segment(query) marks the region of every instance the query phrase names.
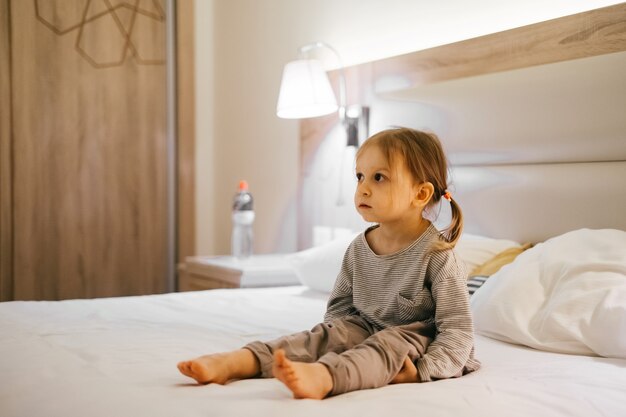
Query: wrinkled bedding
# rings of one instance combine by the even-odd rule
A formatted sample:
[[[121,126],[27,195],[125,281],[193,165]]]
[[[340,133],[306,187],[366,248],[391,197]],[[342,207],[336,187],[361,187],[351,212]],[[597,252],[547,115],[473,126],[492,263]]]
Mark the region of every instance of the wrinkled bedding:
[[[406,384],[350,393],[321,401],[292,399],[291,393],[275,379],[257,379],[234,382],[224,386],[217,385],[199,386],[177,372],[176,362],[203,354],[233,349],[255,339],[267,339],[311,327],[322,318],[327,295],[299,286],[276,288],[221,290],[136,297],[52,302],[0,302],[0,415],[4,417],[23,416],[251,416],[305,416],[336,415],[379,416],[393,411],[395,416],[565,416],[626,416],[626,360],[550,353],[477,336],[475,352],[484,365],[479,371],[461,378],[421,384]]]

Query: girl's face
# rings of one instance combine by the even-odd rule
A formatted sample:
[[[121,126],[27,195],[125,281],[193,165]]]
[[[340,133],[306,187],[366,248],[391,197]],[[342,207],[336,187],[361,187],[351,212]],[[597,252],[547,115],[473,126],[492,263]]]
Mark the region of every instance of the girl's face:
[[[366,222],[386,223],[416,218],[416,205],[414,204],[417,188],[402,158],[394,158],[394,163],[391,167],[385,156],[376,145],[369,147],[362,151],[356,161],[356,176],[358,181],[354,199],[356,209]]]

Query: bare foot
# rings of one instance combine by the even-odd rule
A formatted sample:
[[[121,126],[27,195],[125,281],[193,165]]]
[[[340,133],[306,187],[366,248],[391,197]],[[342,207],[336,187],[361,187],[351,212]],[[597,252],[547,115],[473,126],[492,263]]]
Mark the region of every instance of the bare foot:
[[[407,357],[404,362],[402,367],[398,374],[394,377],[390,384],[404,383],[415,382],[420,382],[419,373],[418,375],[417,369],[414,363]]]
[[[196,380],[199,384],[206,384],[211,383],[224,384],[232,379],[237,379],[250,378],[256,376],[260,371],[260,367],[257,359],[251,351],[247,349],[241,349],[235,351],[202,356],[192,360],[188,361],[179,362],[177,366],[181,373]]]
[[[295,362],[286,358],[284,350],[280,349],[274,353],[274,361],[273,372],[274,376],[286,385],[293,393],[295,398],[301,399],[305,398],[312,399],[323,399],[330,393],[333,387],[332,377],[326,366],[320,363],[309,363]]]

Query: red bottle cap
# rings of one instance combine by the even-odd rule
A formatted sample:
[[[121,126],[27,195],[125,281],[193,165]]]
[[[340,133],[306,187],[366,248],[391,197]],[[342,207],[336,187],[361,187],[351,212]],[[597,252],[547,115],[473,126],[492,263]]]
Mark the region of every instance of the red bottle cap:
[[[247,191],[248,189],[248,185],[247,181],[243,180],[242,179],[239,183],[239,191]]]

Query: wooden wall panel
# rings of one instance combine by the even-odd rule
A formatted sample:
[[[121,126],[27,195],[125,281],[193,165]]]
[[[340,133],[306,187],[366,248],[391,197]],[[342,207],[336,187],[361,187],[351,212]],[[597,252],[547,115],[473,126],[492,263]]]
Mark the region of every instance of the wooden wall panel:
[[[162,2],[124,2],[113,10],[109,6],[114,2],[66,0],[62,1],[11,1],[12,33],[14,192],[13,208],[14,220],[14,294],[16,299],[66,299],[156,293],[166,291],[167,258],[166,197],[166,102],[165,33]],[[84,23],[70,31],[77,17]]]
[[[12,174],[11,133],[11,114],[10,53],[10,37],[9,0],[0,0],[0,301],[11,300],[13,292],[12,277],[12,206],[11,202],[12,186],[11,180]]]
[[[408,88],[430,83],[564,61],[622,51],[626,35],[626,2],[616,5],[589,11],[454,43],[372,62],[364,65],[372,65],[375,81],[374,88],[377,93],[383,93],[395,90]]]

